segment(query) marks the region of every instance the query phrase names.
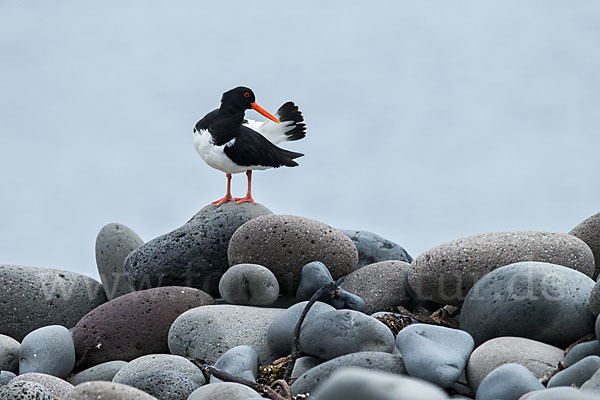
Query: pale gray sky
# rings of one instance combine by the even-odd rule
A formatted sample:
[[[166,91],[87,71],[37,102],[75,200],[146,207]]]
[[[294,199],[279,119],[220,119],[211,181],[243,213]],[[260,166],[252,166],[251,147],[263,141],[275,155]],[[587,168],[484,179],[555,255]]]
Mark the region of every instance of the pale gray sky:
[[[401,244],[414,256],[440,243],[474,233],[505,230],[568,231],[586,217],[600,211],[600,135],[600,4],[596,1],[346,1],[260,2],[148,1],[65,1],[55,2],[1,0],[0,9],[0,262],[67,269],[95,276],[94,243],[98,230],[110,221],[124,223],[148,240],[178,227],[203,206],[225,194],[225,175],[205,165],[193,148],[192,129],[196,121],[219,104],[221,92],[242,84],[253,89],[261,106],[273,112],[286,100],[294,100],[305,114],[308,130],[305,140],[282,146],[305,154],[298,167],[255,173],[253,185],[255,199],[275,212],[310,217],[340,228],[370,230]],[[245,176],[234,176],[234,196],[245,194]]]

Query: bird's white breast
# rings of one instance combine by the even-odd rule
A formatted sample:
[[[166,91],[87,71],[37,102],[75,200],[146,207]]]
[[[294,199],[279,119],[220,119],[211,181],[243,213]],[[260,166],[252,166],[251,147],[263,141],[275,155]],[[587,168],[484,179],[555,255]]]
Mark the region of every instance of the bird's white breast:
[[[244,172],[250,168],[240,166],[234,163],[224,152],[225,147],[232,146],[235,142],[235,138],[224,144],[219,146],[216,146],[213,141],[211,134],[206,130],[203,129],[194,131],[194,144],[197,151],[201,157],[209,166],[227,173],[239,173]]]

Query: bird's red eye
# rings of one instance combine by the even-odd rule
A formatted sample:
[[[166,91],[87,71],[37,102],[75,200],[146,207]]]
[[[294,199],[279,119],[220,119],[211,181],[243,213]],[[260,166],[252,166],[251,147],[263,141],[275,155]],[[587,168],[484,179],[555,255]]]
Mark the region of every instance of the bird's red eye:
[[[245,92],[243,95],[244,97],[249,98],[250,97],[250,93],[249,92]]]

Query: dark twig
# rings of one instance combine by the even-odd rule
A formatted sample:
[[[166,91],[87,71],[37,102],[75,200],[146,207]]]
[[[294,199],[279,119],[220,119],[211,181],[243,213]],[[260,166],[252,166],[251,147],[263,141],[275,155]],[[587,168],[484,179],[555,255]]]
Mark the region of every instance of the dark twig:
[[[283,379],[289,383],[292,371],[296,361],[300,354],[299,343],[300,330],[308,312],[318,299],[325,294],[331,292],[333,296],[336,296],[336,292],[344,278],[343,276],[336,281],[323,286],[314,293],[306,305],[296,325],[293,333],[291,357],[286,369]]]

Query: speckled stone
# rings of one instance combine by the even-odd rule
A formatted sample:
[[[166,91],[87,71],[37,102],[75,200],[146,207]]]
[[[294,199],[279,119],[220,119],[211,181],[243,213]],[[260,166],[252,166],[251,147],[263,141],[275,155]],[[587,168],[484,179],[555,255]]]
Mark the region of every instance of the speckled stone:
[[[91,382],[85,382],[75,387],[63,400],[147,400],[157,400],[156,397],[150,395],[136,388],[126,385],[112,382],[98,381]]]
[[[595,282],[583,273],[560,265],[537,262],[521,262],[499,268],[488,274],[475,284],[469,293],[463,305],[460,317],[460,327],[471,334],[478,345],[489,339],[502,336],[518,336],[525,337],[564,348],[584,336],[594,331],[594,321],[589,304],[590,294]]]
[[[321,261],[328,267],[334,279],[354,271],[358,261],[358,253],[353,243],[345,234],[323,223],[303,217],[284,215],[267,215],[252,220],[241,226],[233,235],[229,244],[228,255],[230,265],[245,263],[253,263],[265,266],[275,274],[279,283],[281,294],[286,295],[294,295],[300,281],[302,267],[311,261]]]
[[[187,400],[259,400],[263,398],[258,393],[246,386],[237,383],[229,382],[220,382],[211,384],[205,385],[197,389],[189,396]]]
[[[19,349],[20,345],[18,341],[8,336],[0,334],[0,370],[10,371],[15,373],[18,372],[18,363]]]
[[[596,279],[600,273],[600,212],[583,221],[568,233],[584,241],[589,246],[593,253],[595,260],[595,269],[592,278]]]
[[[203,360],[212,364],[223,354],[228,350],[239,345],[248,345],[257,351],[260,365],[267,365],[278,357],[267,346],[267,331],[269,326],[275,318],[286,310],[280,309],[230,305],[212,305],[192,309],[180,315],[173,323],[169,331],[168,340],[169,348],[171,353]]]
[[[353,241],[357,249],[359,257],[357,268],[361,268],[367,265],[383,261],[392,260],[402,261],[410,264],[413,260],[406,250],[399,245],[374,233],[360,230],[340,230],[345,234]]]
[[[365,369],[390,372],[396,374],[407,374],[401,357],[398,355],[380,352],[358,352],[335,358],[325,362],[309,370],[300,376],[291,386],[291,391],[293,395],[307,393],[311,393],[336,371],[348,367],[359,367]]]
[[[0,400],[56,400],[52,392],[39,383],[26,381],[16,381],[0,387]]]
[[[239,264],[231,267],[224,273],[219,283],[219,292],[222,298],[230,304],[257,306],[266,306],[271,305],[278,299],[279,291],[279,285],[275,276],[268,268],[255,264]]]
[[[135,291],[135,289],[127,279],[126,274],[123,268],[123,262],[130,253],[145,243],[132,229],[124,225],[117,223],[111,223],[104,226],[97,235],[95,247],[96,262],[100,279],[107,297],[110,300],[116,297]]]
[[[82,371],[72,376],[68,379],[71,384],[75,386],[85,382],[96,381],[111,381],[119,370],[128,363],[124,361],[116,360],[118,361],[111,361],[100,364]]]
[[[500,366],[485,377],[479,386],[476,395],[476,400],[507,400],[516,399],[529,392],[536,390],[543,390],[544,386],[541,384],[533,373],[525,367],[519,364],[511,363]]]
[[[218,284],[223,273],[232,265],[245,262],[228,263],[227,252],[229,241],[236,229],[246,222],[260,216],[271,214],[270,210],[259,204],[244,203],[237,205],[232,201],[217,207],[213,204],[204,207],[180,228],[158,237],[139,247],[125,259],[124,268],[130,281],[136,289],[163,286],[187,286],[200,289],[214,296],[218,296]]]
[[[404,277],[411,264],[401,261],[396,261],[392,260],[379,262],[365,266],[347,275],[341,285],[342,288],[362,298],[365,302],[365,306],[364,313],[370,314],[380,311],[387,311],[396,306],[400,305],[404,306],[410,301],[410,297],[407,292],[404,285]]]
[[[182,313],[195,307],[212,304],[213,300],[209,295],[198,289],[182,287],[161,287],[127,294],[116,298],[91,311],[80,320],[73,331],[73,338],[78,359],[88,349],[92,348],[98,339],[102,345],[87,352],[85,366],[92,366],[108,361],[119,360],[128,361],[143,355],[168,352],[168,333],[171,323]]]
[[[473,285],[488,273],[500,267],[521,261],[536,261],[557,264],[579,271],[589,276],[593,275],[595,266],[592,252],[585,242],[571,235],[560,233],[529,231],[521,232],[505,232],[489,233],[465,237],[435,247],[423,253],[416,258],[408,271],[408,283],[420,299],[429,300],[441,304],[460,305]]]
[[[11,385],[14,382],[23,381],[39,383],[51,392],[56,397],[61,398],[73,390],[73,386],[67,382],[59,378],[50,375],[38,373],[28,373],[19,375],[11,381]]]
[[[79,319],[90,311],[106,301],[106,296],[100,283],[87,276],[73,272],[51,269],[1,264],[0,270],[0,313],[2,320],[0,327],[0,334],[5,334],[19,341],[28,333],[40,327],[50,325],[60,325],[71,327],[75,325]]]
[[[584,358],[571,366],[555,374],[549,381],[547,385],[548,388],[563,386],[575,386],[579,387],[594,375],[594,373],[600,369],[600,357],[593,355]]]
[[[19,355],[19,374],[23,374],[31,372],[37,372],[55,376],[63,379],[70,374],[75,364],[75,350],[71,334],[67,328],[59,325],[49,325],[51,326],[42,327],[35,330],[26,335],[21,344]]]
[[[559,363],[563,360],[564,352],[562,349],[540,342],[520,337],[500,337],[490,340],[477,347],[471,354],[466,368],[468,382],[473,392],[476,392],[481,381],[493,370],[502,365],[510,363],[517,363],[524,366],[534,373],[538,379],[557,370]]]

